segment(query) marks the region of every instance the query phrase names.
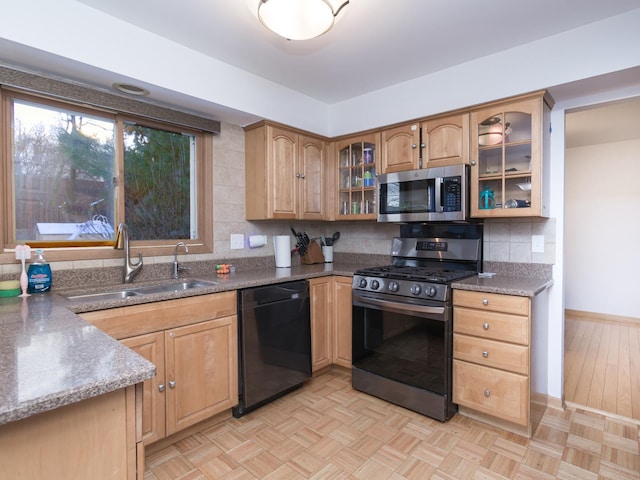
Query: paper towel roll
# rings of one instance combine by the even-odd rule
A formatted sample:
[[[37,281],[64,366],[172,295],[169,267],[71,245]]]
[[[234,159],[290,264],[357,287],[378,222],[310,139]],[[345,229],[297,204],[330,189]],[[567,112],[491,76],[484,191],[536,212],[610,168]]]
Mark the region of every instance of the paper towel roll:
[[[253,236],[249,236],[249,247],[252,248],[257,248],[266,245],[267,241],[267,236],[265,235],[251,235]]]
[[[290,237],[287,235],[281,235],[279,236],[275,236],[274,239],[275,263],[277,268],[291,268],[291,256]]]

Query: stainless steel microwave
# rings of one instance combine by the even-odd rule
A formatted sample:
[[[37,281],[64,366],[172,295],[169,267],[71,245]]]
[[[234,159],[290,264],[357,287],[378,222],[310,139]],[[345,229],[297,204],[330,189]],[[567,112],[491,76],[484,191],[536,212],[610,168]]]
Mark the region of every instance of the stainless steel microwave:
[[[378,175],[378,222],[399,222],[468,221],[469,203],[468,192],[469,182],[469,165],[460,165],[431,168]]]

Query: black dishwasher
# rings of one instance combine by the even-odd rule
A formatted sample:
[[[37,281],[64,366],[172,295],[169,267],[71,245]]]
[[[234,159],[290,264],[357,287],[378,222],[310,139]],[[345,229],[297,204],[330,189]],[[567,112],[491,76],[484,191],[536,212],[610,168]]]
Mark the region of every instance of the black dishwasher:
[[[238,298],[239,378],[239,405],[233,408],[233,415],[237,418],[262,405],[292,390],[300,387],[304,381],[311,377],[311,340],[309,288],[306,280],[302,280],[239,290]]]

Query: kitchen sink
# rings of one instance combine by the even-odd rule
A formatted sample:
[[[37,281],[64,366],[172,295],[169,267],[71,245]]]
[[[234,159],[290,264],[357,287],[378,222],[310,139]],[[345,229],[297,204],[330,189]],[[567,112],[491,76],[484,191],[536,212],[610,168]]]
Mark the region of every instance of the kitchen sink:
[[[82,300],[101,301],[118,300],[141,295],[138,291],[132,290],[119,290],[117,291],[103,292],[88,294],[83,294],[67,296],[68,299],[73,300]]]
[[[218,283],[214,281],[194,280],[187,280],[182,282],[138,288],[135,291],[145,294],[162,293],[175,293],[196,288],[212,286]]]
[[[74,294],[65,297],[73,301],[96,301],[94,302],[104,301],[119,300],[144,295],[166,293],[176,293],[197,288],[209,287],[217,284],[216,281],[193,279],[178,282],[174,282],[166,284],[146,286],[134,287],[123,289],[101,292],[82,294]]]

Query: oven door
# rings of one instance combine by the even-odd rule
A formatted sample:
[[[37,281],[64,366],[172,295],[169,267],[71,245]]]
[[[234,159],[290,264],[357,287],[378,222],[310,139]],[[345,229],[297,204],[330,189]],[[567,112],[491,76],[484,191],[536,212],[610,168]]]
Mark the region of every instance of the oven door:
[[[452,351],[453,347],[451,307],[442,302],[415,301],[411,299],[398,301],[397,297],[381,294],[372,297],[354,290],[352,305],[352,379],[353,387],[405,407],[443,421],[449,419],[457,410],[452,402]]]

